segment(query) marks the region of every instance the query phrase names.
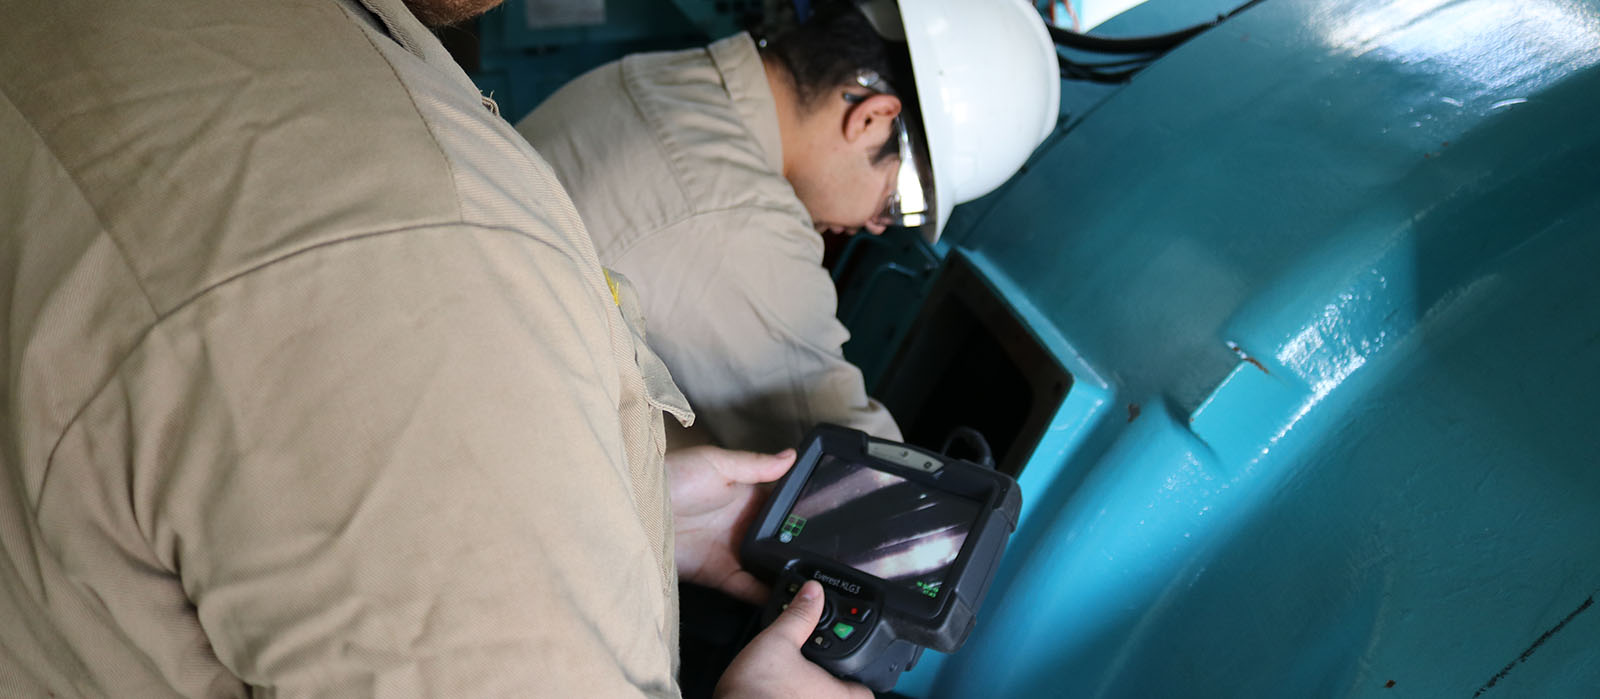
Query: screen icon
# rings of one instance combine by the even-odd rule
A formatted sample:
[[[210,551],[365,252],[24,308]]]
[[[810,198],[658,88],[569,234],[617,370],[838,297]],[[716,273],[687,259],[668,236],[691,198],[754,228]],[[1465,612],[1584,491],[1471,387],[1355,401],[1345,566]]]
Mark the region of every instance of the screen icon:
[[[778,538],[780,542],[787,543],[791,542],[803,529],[806,523],[806,518],[791,514],[786,519],[780,530]]]

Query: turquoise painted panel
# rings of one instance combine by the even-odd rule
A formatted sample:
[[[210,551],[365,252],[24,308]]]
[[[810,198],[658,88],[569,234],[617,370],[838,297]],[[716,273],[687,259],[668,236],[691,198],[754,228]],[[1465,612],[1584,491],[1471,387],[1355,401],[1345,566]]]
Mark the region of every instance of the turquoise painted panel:
[[[1600,392],[1600,29],[1600,3],[1550,0],[1270,0],[1174,51],[1046,143],[1025,171],[993,196],[957,211],[948,233],[1078,378],[1050,434],[1021,474],[1028,509],[972,638],[958,655],[927,659],[900,687],[913,696],[1600,696],[1600,536],[1600,433],[1593,396]]]
[[[648,0],[603,0],[599,21],[543,27],[548,17],[541,19],[525,0],[507,0],[501,6],[477,19],[475,28],[478,41],[477,62],[470,75],[480,90],[493,95],[506,119],[514,124],[561,86],[589,70],[632,53],[686,48],[703,45],[712,37],[734,32],[724,13],[714,13],[710,0],[682,0],[681,4]],[[698,24],[690,19],[723,19],[710,25]]]

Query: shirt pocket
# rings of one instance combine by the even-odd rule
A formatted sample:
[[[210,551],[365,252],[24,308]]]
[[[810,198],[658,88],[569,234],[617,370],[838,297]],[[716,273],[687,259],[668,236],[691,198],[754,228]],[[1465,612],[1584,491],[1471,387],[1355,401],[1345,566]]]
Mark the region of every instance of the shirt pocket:
[[[623,274],[605,268],[606,281],[628,327],[633,340],[635,362],[644,381],[646,401],[655,408],[671,415],[685,428],[694,424],[695,415],[686,398],[672,378],[669,369],[648,345],[646,323],[636,289]]]

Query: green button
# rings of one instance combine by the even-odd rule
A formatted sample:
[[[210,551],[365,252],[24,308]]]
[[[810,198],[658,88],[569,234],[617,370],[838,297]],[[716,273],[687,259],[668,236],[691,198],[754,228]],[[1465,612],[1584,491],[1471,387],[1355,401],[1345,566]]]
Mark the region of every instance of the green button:
[[[846,639],[853,633],[854,629],[852,625],[841,622],[835,624],[832,629],[832,632],[841,640]]]

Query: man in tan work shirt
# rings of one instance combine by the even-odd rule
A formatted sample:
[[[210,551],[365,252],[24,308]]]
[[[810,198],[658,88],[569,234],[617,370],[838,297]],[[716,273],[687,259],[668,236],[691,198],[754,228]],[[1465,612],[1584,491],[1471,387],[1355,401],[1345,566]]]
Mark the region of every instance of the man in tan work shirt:
[[[686,404],[643,341],[631,288],[603,272],[576,212],[547,166],[507,125],[400,0],[244,2],[197,0],[9,2],[0,38],[0,278],[5,392],[0,407],[0,696],[676,696],[677,574],[751,599],[761,591],[730,557],[731,521],[754,497],[751,483],[779,477],[792,459],[703,450],[663,457],[662,411],[690,420]],[[861,693],[805,661],[798,651],[821,611],[816,598],[801,601],[749,646],[723,680],[732,695],[769,682],[804,693]],[[415,0],[425,15],[448,22],[469,2]]]
[[[603,264],[623,272],[639,286],[652,341],[715,443],[734,448],[770,451],[793,445],[818,421],[848,425],[886,439],[900,440],[900,431],[885,408],[867,395],[860,371],[841,355],[848,333],[836,317],[836,296],[823,257],[822,232],[882,231],[881,213],[898,165],[890,128],[902,105],[882,84],[869,88],[856,81],[865,73],[891,84],[909,79],[905,65],[897,71],[890,48],[860,13],[841,4],[760,50],[748,34],[739,34],[698,50],[632,56],[594,71],[563,87],[517,126],[554,169],[585,219]]]

